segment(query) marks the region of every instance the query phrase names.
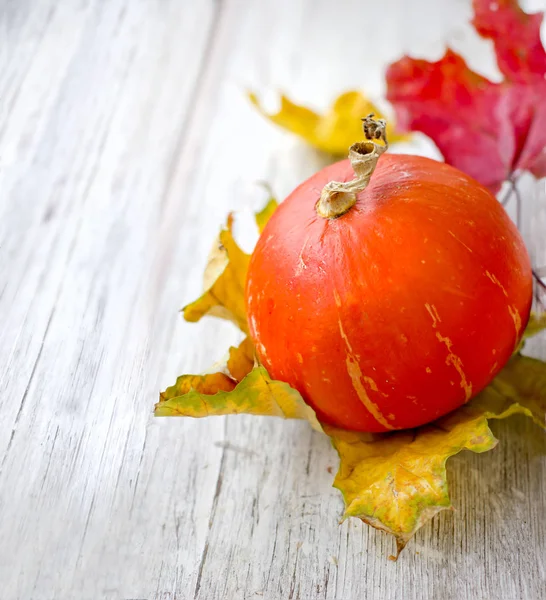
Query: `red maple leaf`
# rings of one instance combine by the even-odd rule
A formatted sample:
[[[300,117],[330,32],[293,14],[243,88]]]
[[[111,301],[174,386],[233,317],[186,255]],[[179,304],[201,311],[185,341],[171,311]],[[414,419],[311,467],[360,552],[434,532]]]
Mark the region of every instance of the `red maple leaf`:
[[[469,69],[463,58],[449,49],[438,63],[404,57],[390,66],[387,72],[388,98],[397,113],[399,127],[422,132],[433,139],[447,162],[466,172],[488,187],[494,192],[498,191],[503,181],[514,178],[519,171],[526,170],[538,177],[546,176],[546,54],[540,39],[540,30],[543,14],[527,14],[520,9],[517,0],[474,0],[474,27],[481,36],[493,42],[499,68],[505,79],[500,83],[494,83]]]

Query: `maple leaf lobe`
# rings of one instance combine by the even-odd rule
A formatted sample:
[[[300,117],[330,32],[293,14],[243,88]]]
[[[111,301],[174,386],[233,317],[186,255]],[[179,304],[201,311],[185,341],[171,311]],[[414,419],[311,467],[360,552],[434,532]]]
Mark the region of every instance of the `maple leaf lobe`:
[[[394,106],[401,129],[420,131],[432,138],[448,163],[468,173],[496,194],[503,182],[522,170],[528,170],[537,177],[546,176],[546,55],[540,39],[541,14],[529,15],[523,12],[515,0],[474,0],[474,26],[479,34],[493,42],[499,68],[506,78],[502,83],[494,83],[471,70],[461,56],[449,49],[439,61],[431,62],[404,57],[390,66],[387,71],[387,97]]]

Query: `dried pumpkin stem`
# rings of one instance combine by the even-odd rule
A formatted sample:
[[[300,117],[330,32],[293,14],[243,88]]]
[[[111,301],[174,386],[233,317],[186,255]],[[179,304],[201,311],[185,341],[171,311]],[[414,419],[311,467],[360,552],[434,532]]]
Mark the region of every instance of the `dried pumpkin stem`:
[[[366,188],[375,169],[379,157],[389,148],[386,136],[386,122],[382,119],[374,119],[371,113],[363,120],[363,128],[367,141],[354,143],[349,150],[349,158],[355,174],[355,178],[347,182],[330,182],[324,186],[320,199],[317,203],[316,210],[319,215],[324,218],[336,218],[344,214],[356,203],[358,193]],[[378,144],[377,140],[383,142]]]

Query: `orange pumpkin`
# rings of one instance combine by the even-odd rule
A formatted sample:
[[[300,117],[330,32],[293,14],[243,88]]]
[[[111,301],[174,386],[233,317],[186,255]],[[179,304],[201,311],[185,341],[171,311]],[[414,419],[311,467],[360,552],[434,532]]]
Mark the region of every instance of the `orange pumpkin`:
[[[431,421],[465,403],[487,385],[508,360],[520,340],[528,319],[532,300],[532,276],[529,258],[520,234],[494,196],[473,179],[451,166],[419,156],[381,154],[386,147],[374,140],[384,137],[384,123],[367,121],[369,141],[352,146],[352,163],[347,160],[328,166],[300,185],[279,207],[263,231],[250,262],[246,291],[249,326],[259,359],[272,376],[296,388],[324,422],[347,429],[375,432],[415,427]]]

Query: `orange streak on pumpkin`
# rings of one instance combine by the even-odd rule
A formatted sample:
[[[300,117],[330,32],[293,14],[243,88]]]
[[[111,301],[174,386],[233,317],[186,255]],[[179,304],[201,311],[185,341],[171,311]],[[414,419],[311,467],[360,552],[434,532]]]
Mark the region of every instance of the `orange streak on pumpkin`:
[[[439,341],[445,345],[448,351],[448,355],[446,359],[446,364],[454,367],[458,373],[461,379],[460,386],[464,389],[467,402],[472,397],[472,384],[467,381],[463,368],[462,359],[452,352],[452,341],[447,337],[442,336],[437,330],[436,336]]]
[[[519,338],[521,329],[521,318],[519,313],[516,307],[508,305],[508,310],[512,319],[513,320],[516,331],[516,343]]]
[[[303,259],[303,252],[304,252],[310,237],[308,235],[304,242],[301,250],[298,257],[298,263],[296,267],[295,274],[295,276],[298,276],[302,274],[303,270],[307,268],[307,266]]]
[[[462,244],[462,246],[466,248],[470,253],[473,253],[472,249],[469,247],[463,242],[450,230],[448,230],[448,233],[457,241]]]
[[[362,376],[362,378],[366,383],[372,390],[373,391],[379,393],[384,397],[388,397],[388,394],[381,392],[378,388],[376,383],[371,377],[367,376]]]
[[[496,285],[500,288],[505,296],[508,297],[508,294],[506,290],[496,276],[488,271],[485,271],[485,275]]]
[[[465,392],[466,401],[468,401],[472,394],[472,384],[467,381],[465,371],[464,373],[462,361],[457,355],[453,353],[452,348],[453,343],[450,338],[442,336],[440,332],[436,331],[436,338],[447,347],[448,353],[446,360],[446,364],[454,367],[458,373],[461,379],[461,387]],[[441,320],[437,310],[434,305],[424,304],[433,321],[432,326],[436,330],[437,325]],[[427,373],[431,372],[429,367],[426,368]]]
[[[387,420],[380,410],[377,404],[372,401],[362,382],[368,383],[373,391],[378,391],[377,385],[372,378],[364,376],[362,373],[357,360],[353,354],[353,349],[346,335],[340,320],[338,320],[340,334],[348,350],[346,357],[346,368],[358,397],[368,411],[376,420],[380,424],[387,429],[392,430],[394,428]],[[339,298],[337,291],[333,291],[336,298],[336,305]]]
[[[437,327],[438,322],[442,322],[440,317],[435,306],[434,305],[430,305],[427,303],[425,303],[425,307],[431,317],[433,321],[433,328]]]
[[[521,330],[521,318],[519,313],[516,307],[512,305],[507,307],[512,320],[513,320],[516,332],[516,343],[519,338]],[[496,276],[488,271],[485,271],[485,275],[497,286],[501,289],[505,297],[508,297],[508,293]]]

